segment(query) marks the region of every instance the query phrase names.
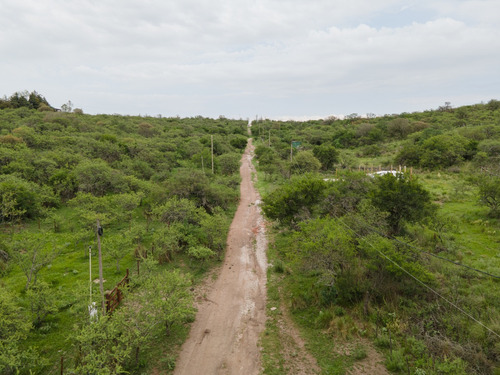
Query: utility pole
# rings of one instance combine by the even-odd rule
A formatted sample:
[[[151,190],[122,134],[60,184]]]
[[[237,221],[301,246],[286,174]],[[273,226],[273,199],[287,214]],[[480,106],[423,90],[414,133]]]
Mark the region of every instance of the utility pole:
[[[89,309],[92,304],[92,259],[91,261],[92,255],[92,249],[90,245],[89,248],[89,293],[90,298],[89,305]]]
[[[268,147],[270,147],[271,143],[270,137],[271,135],[271,129],[269,129],[269,134],[268,143]]]
[[[214,173],[214,161],[213,144],[213,135],[211,135],[211,153],[212,169],[212,173]]]
[[[99,221],[99,219],[97,219],[97,231],[96,229],[97,235],[98,250],[99,260],[99,285],[101,296],[101,303],[102,307],[103,315],[106,313],[105,308],[104,292],[103,285],[103,272],[102,257],[101,244],[100,237],[103,233],[103,231]]]

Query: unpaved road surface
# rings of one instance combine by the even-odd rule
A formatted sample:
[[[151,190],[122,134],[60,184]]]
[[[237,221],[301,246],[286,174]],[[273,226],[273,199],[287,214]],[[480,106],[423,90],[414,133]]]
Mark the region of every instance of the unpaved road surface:
[[[230,228],[227,243],[226,257],[218,278],[201,299],[195,321],[192,326],[189,338],[183,345],[174,374],[179,375],[242,374],[247,375],[258,374],[261,369],[258,342],[260,333],[264,330],[266,318],[266,271],[267,263],[266,254],[267,244],[264,223],[258,205],[260,198],[252,182],[253,166],[251,162],[253,149],[250,139],[243,156],[240,171],[242,179],[240,189],[241,194],[240,203]]]

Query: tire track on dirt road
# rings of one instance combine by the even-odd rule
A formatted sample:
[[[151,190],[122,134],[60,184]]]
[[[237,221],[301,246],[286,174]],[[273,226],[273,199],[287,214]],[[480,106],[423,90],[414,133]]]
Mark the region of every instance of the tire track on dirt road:
[[[240,202],[229,231],[225,259],[218,278],[199,306],[195,321],[192,326],[189,337],[182,347],[174,374],[179,375],[243,374],[248,375],[257,374],[261,371],[260,350],[258,344],[259,336],[265,327],[266,315],[266,274],[267,260],[266,255],[267,243],[264,224],[259,207],[260,198],[252,182],[252,174],[255,170],[252,164],[253,149],[252,140],[250,139],[241,160],[240,174],[242,179],[240,187]]]

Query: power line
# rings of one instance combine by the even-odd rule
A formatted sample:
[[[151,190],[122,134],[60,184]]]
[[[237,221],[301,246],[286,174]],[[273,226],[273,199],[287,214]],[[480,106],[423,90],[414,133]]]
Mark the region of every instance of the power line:
[[[385,234],[374,228],[366,223],[361,223],[367,228],[380,235],[381,236],[397,242],[406,246],[413,249],[431,256],[448,262],[453,264],[457,266],[463,267],[476,272],[498,279],[500,279],[500,276],[495,275],[485,271],[466,265],[432,253],[419,248],[413,245],[409,244],[394,237]]]
[[[500,338],[500,334],[497,333],[488,327],[451,301],[429,286],[412,274],[374,246],[370,241],[366,240],[366,238],[360,235],[346,224],[339,218],[338,221],[352,232],[371,246],[376,251],[382,256],[393,264],[398,268],[415,280],[420,284],[448,303],[455,308],[460,312],[487,330],[494,335]]]

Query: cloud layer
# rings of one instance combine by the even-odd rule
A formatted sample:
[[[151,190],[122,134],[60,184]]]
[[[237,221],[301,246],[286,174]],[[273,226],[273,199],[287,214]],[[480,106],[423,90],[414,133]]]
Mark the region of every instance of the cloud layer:
[[[162,115],[251,117],[305,116],[372,112],[380,114],[434,108],[449,100],[455,105],[467,104],[498,97],[500,49],[499,30],[494,16],[500,13],[500,2],[487,0],[431,0],[411,1],[381,0],[312,0],[307,2],[292,0],[186,0],[182,1],[164,0],[82,0],[78,1],[46,0],[31,1],[0,0],[2,11],[0,15],[0,78],[5,95],[24,89],[40,91],[55,106],[70,100],[89,113],[156,114]]]

